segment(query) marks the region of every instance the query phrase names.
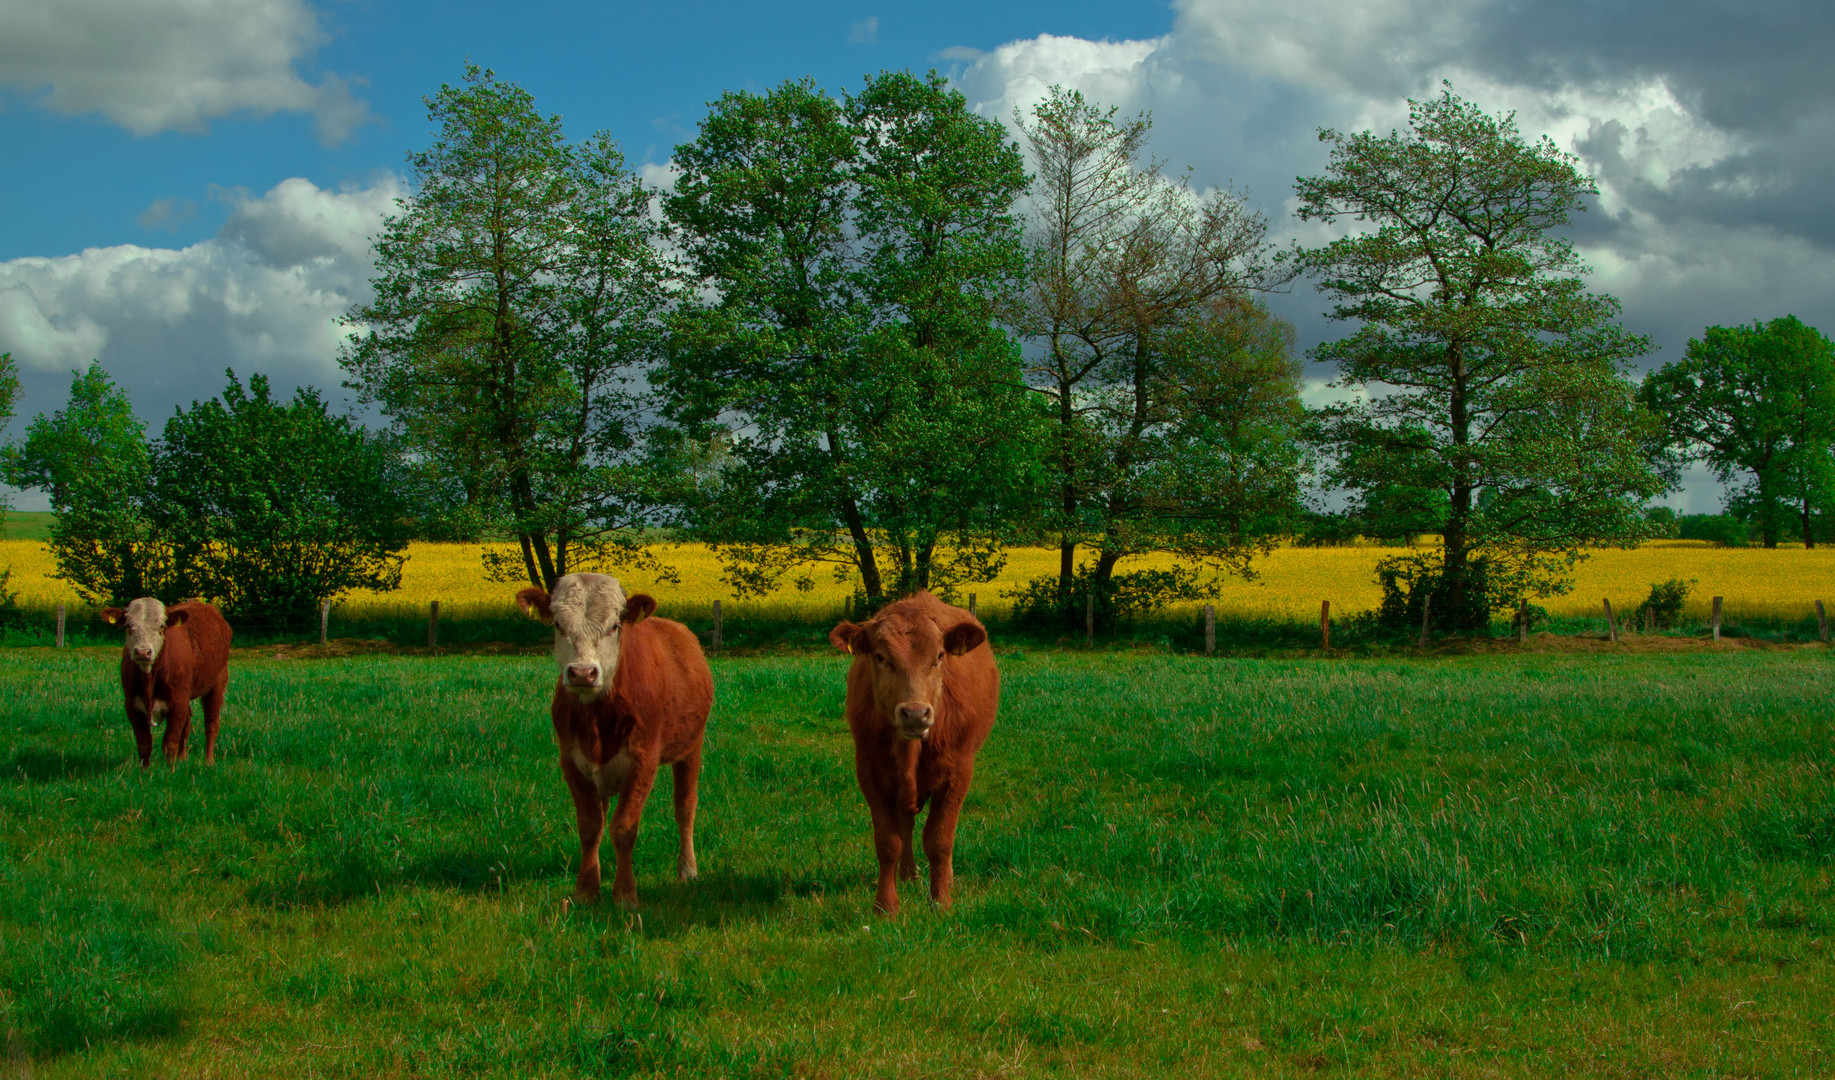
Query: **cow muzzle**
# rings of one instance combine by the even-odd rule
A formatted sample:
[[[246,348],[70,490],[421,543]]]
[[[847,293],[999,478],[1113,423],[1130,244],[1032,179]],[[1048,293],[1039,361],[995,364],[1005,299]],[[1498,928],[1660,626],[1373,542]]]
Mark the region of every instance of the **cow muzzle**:
[[[915,701],[899,704],[895,712],[895,725],[902,738],[920,740],[928,737],[934,725],[935,714],[932,705]]]
[[[144,672],[150,672],[155,660],[154,651],[148,647],[134,647],[131,651],[131,657],[134,663]]]
[[[569,689],[576,692],[587,693],[598,690],[601,685],[601,670],[598,664],[576,664],[568,664],[564,671],[564,680]]]

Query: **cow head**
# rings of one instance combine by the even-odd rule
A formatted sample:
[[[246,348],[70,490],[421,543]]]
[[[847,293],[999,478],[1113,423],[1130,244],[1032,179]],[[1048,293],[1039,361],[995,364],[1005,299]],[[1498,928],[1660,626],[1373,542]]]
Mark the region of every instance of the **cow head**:
[[[112,625],[126,624],[126,640],[125,649],[130,659],[144,672],[150,672],[164,648],[167,629],[184,624],[186,617],[184,612],[169,612],[161,601],[151,597],[143,597],[132,601],[125,610],[112,607],[103,609],[100,613],[101,619]]]
[[[519,607],[554,627],[554,652],[562,683],[583,701],[596,699],[611,686],[619,661],[622,629],[649,616],[656,609],[655,599],[642,593],[627,597],[618,579],[595,573],[564,574],[556,583],[552,595],[536,588],[523,589],[516,597]]]
[[[927,739],[936,721],[946,656],[962,656],[987,641],[985,630],[970,617],[942,624],[928,614],[888,610],[861,626],[844,620],[828,635],[832,644],[855,657],[857,664],[868,664],[877,712],[905,739]]]

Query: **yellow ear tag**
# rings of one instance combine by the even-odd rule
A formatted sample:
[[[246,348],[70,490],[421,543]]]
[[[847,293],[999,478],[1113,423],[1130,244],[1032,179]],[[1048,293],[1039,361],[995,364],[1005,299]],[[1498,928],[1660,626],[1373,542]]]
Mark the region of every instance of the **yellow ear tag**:
[[[849,656],[853,655],[853,649],[852,651],[851,641],[844,646]]]

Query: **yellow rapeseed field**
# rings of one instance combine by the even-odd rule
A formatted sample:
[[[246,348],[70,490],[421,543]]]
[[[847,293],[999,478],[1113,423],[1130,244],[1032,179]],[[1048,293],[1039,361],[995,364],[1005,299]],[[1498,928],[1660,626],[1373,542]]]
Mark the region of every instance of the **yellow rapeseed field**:
[[[1631,550],[1602,550],[1581,565],[1573,593],[1543,602],[1556,615],[1597,615],[1606,597],[1621,611],[1642,602],[1652,583],[1674,578],[1695,581],[1686,614],[1704,618],[1711,595],[1724,595],[1729,617],[1806,615],[1817,598],[1835,605],[1835,548],[1726,549],[1690,541],[1659,541]],[[1257,563],[1258,580],[1227,579],[1217,587],[1215,598],[1221,614],[1304,620],[1317,618],[1320,600],[1331,600],[1335,614],[1348,615],[1374,607],[1380,596],[1373,577],[1374,564],[1397,549],[1374,547],[1314,548],[1282,547]],[[437,598],[446,617],[507,612],[518,585],[485,580],[480,557],[486,545],[417,543],[409,547],[401,591],[389,594],[355,594],[343,601],[353,613],[364,608],[418,609]],[[721,583],[718,559],[702,544],[661,545],[657,554],[681,576],[677,586],[643,573],[621,574],[628,589],[653,592],[665,608],[700,609],[719,598],[733,611],[732,593]],[[53,576],[54,564],[42,541],[0,541],[0,566],[12,566],[11,588],[27,606],[77,605],[75,591]],[[999,581],[974,587],[982,611],[999,611],[1009,605],[1000,592],[1033,577],[1056,572],[1056,550],[1015,548]],[[830,616],[844,603],[852,588],[817,575],[821,583],[808,594],[788,589],[745,605],[767,605],[783,615]],[[1145,558],[1123,564],[1122,569],[1172,565],[1170,558]]]

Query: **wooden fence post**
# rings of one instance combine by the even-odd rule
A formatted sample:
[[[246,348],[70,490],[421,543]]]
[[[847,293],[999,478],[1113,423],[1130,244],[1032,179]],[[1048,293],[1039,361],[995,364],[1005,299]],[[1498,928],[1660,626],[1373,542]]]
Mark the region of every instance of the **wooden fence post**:
[[[56,647],[60,649],[65,647],[66,608],[64,604],[59,604],[56,609],[56,628],[55,639]],[[1818,605],[1819,611],[1821,606],[1819,600]],[[1824,636],[1826,641],[1826,629]]]
[[[1830,641],[1828,621],[1823,600],[1816,600],[1815,605],[1819,626],[1819,639],[1826,644]],[[60,615],[62,610],[60,606]]]
[[[1321,605],[1321,611],[1320,622],[1322,638],[1322,651],[1329,652],[1330,648],[1330,600],[1324,600]]]
[[[716,599],[713,603],[712,613],[713,623],[711,641],[711,647],[714,652],[719,653],[723,646],[723,636],[722,605],[720,600]]]
[[[1094,594],[1092,589],[1086,595],[1086,647],[1093,647],[1093,638],[1095,607]]]
[[[1518,623],[1518,635],[1519,645],[1526,645],[1529,626],[1531,618],[1527,598],[1519,600]]]
[[[1656,628],[1656,620],[1653,606],[1647,604],[1643,610],[1643,627],[1642,632],[1646,634],[1654,632]]]
[[[1617,625],[1609,598],[1603,600],[1605,616],[1607,624],[1609,640],[1615,643],[1619,641],[1619,634]]]
[[[968,598],[967,609],[972,616],[977,615],[977,597],[975,593],[969,593]]]
[[[323,645],[327,644],[328,636],[328,618],[331,602],[329,598],[321,599],[319,614],[319,643]]]
[[[1431,592],[1423,595],[1423,615],[1418,644],[1419,648],[1425,649],[1428,642],[1431,606]]]
[[[1723,596],[1713,596],[1711,604],[1711,622],[1712,638],[1715,642],[1719,642],[1721,638],[1721,629]]]
[[[429,648],[437,647],[437,632],[439,613],[439,603],[436,599],[430,602],[430,609],[427,644]]]
[[[1215,605],[1207,604],[1204,609],[1204,638],[1206,655],[1214,655],[1216,647],[1216,636]]]

